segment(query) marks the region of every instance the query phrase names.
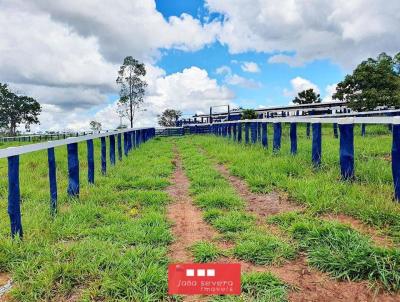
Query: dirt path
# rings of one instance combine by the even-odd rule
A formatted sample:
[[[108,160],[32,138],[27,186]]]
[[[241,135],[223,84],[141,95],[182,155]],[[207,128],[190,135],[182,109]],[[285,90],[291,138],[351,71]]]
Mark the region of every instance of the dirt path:
[[[307,265],[306,257],[303,255],[293,261],[289,261],[282,265],[278,266],[256,266],[242,261],[242,271],[246,272],[255,271],[270,271],[275,274],[283,281],[293,286],[295,289],[289,292],[289,301],[331,301],[381,301],[386,302],[393,301],[400,301],[400,295],[395,296],[380,292],[373,292],[369,287],[368,282],[357,282],[339,281],[332,279],[326,274],[318,271],[312,268]],[[215,167],[231,184],[237,191],[240,196],[247,202],[247,210],[257,216],[259,221],[264,223],[267,216],[279,213],[296,210],[303,210],[303,208],[288,201],[276,193],[266,194],[258,194],[251,192],[245,181],[231,174],[225,166],[220,164]]]
[[[7,273],[0,273],[0,302],[3,302],[10,301],[9,292],[12,286],[12,283],[10,275]]]
[[[189,180],[183,171],[181,158],[178,154],[174,160],[175,170],[171,179],[172,185],[167,188],[167,191],[173,201],[167,208],[167,217],[173,224],[172,230],[175,240],[169,248],[169,258],[178,263],[193,262],[193,257],[188,249],[196,242],[202,240],[212,241],[217,234],[217,232],[203,220],[202,213],[198,208],[194,206],[193,201],[189,193],[189,188],[190,184]],[[183,301],[208,301],[209,297],[199,296],[184,296]]]

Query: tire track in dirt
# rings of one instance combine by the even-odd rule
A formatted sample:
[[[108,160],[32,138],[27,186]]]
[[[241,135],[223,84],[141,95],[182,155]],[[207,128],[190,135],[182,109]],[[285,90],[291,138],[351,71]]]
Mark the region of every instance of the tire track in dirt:
[[[167,206],[167,219],[173,223],[172,230],[175,240],[170,246],[169,251],[169,258],[178,263],[189,263],[195,261],[189,250],[193,244],[201,240],[206,240],[211,241],[218,234],[215,230],[203,220],[201,211],[193,204],[193,200],[189,192],[190,182],[188,178],[185,174],[182,165],[182,160],[175,149],[176,156],[173,162],[175,166],[175,170],[172,176],[171,182],[172,184],[166,189],[173,202]],[[183,301],[207,301],[210,299],[204,296],[184,296]]]
[[[400,295],[393,295],[383,292],[373,292],[370,288],[368,282],[339,281],[331,278],[326,274],[316,270],[308,266],[305,255],[303,255],[292,261],[288,261],[282,265],[258,266],[241,261],[242,271],[246,272],[257,271],[262,272],[269,271],[277,275],[280,279],[294,287],[289,293],[289,301],[310,301],[320,302],[331,301],[378,301],[389,302],[400,301]],[[257,218],[259,222],[265,223],[265,218],[271,215],[295,210],[300,211],[305,209],[292,203],[276,193],[264,194],[258,194],[251,192],[246,182],[238,177],[231,175],[228,169],[223,164],[216,164],[216,168],[226,180],[230,182],[237,192],[247,202],[247,210],[253,213]],[[275,233],[275,229],[271,228],[272,233]]]

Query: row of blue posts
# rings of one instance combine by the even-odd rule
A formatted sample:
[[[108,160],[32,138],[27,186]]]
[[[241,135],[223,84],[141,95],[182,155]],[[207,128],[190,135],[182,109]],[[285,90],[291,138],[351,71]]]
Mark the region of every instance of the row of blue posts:
[[[244,139],[246,144],[255,144],[259,140],[264,148],[268,148],[268,143],[267,122],[238,122],[234,123],[228,123],[212,124],[210,127],[210,132],[217,136],[228,137],[234,141],[238,142],[242,142],[242,130],[244,127]],[[343,180],[355,180],[354,157],[354,123],[340,123],[342,124],[333,123],[334,137],[338,138],[340,133],[340,148],[339,152],[341,176]],[[392,144],[392,171],[394,187],[394,198],[398,203],[400,200],[400,123],[391,125],[393,139]],[[312,132],[312,150],[311,159],[315,168],[321,166],[322,152],[322,126],[320,122],[306,123],[306,136],[310,138],[310,132]],[[273,151],[277,152],[281,149],[282,126],[281,122],[273,122]],[[292,156],[297,154],[297,123],[290,123],[290,148]],[[365,124],[362,124],[362,135],[365,136]]]
[[[8,157],[8,212],[10,219],[12,237],[18,236],[19,238],[23,238],[23,230],[21,221],[20,200],[19,167],[19,155]],[[109,157],[111,165],[116,165],[116,145],[115,140],[117,137],[117,146],[118,158],[121,162],[123,153],[127,156],[131,150],[138,147],[143,143],[155,136],[155,128],[148,128],[146,129],[135,130],[123,133],[123,150],[122,147],[122,137],[121,133],[108,135],[109,145]],[[78,143],[67,144],[68,168],[68,186],[67,191],[69,196],[79,198],[80,182],[79,168],[78,147]],[[56,164],[54,148],[52,147],[47,149],[48,157],[48,168],[50,195],[50,211],[53,216],[57,211],[57,191]],[[93,139],[87,139],[88,183],[94,184],[95,167]],[[107,146],[106,141],[106,137],[101,137],[101,172],[106,175],[107,163],[107,157],[106,152]]]

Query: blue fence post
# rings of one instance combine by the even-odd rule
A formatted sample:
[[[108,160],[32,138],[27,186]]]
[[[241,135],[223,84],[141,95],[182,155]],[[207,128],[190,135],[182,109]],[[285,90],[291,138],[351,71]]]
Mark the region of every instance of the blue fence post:
[[[364,137],[366,134],[366,125],[365,124],[361,124],[361,135]]]
[[[260,143],[261,139],[261,134],[262,136],[261,129],[261,122],[257,122],[257,139]]]
[[[101,170],[103,175],[106,174],[107,163],[106,162],[106,141],[105,137],[101,137]]]
[[[316,167],[320,166],[321,162],[322,149],[321,136],[321,123],[317,122],[313,122],[312,125],[312,161],[315,167]]]
[[[310,123],[307,123],[306,126],[306,137],[309,138],[310,138]]]
[[[250,126],[248,122],[245,122],[245,143],[248,144],[249,142],[249,130]]]
[[[122,159],[122,142],[121,133],[118,133],[117,138],[117,142],[118,154],[118,158],[120,162]]]
[[[93,184],[94,184],[94,174],[95,176],[94,167],[94,149],[93,140],[91,139],[87,141],[87,153],[88,171],[88,183]]]
[[[256,144],[257,140],[257,123],[255,122],[251,122],[251,140],[252,144]]]
[[[392,159],[392,172],[394,187],[394,197],[397,202],[399,202],[400,200],[400,117],[396,117],[395,122],[392,127],[392,153],[391,151]]]
[[[267,128],[267,124],[266,122],[262,122],[262,128],[261,126],[262,132],[262,143],[263,147],[268,148],[268,141]]]
[[[290,123],[290,132],[291,150],[291,154],[293,155],[297,154],[297,124],[295,123]]]
[[[340,159],[341,175],[344,180],[350,180],[354,179],[354,125],[352,119],[350,119],[346,122],[339,123],[340,137]]]
[[[111,165],[115,165],[116,160],[115,159],[115,137],[114,135],[110,135],[109,137],[110,151],[110,159]]]
[[[237,123],[233,123],[232,125],[233,137],[233,141],[237,141]]]
[[[11,232],[12,238],[19,235],[19,239],[23,237],[23,232],[21,220],[20,201],[19,171],[19,155],[8,157],[8,212],[10,219],[11,228]]]
[[[281,123],[277,122],[274,122],[273,126],[274,128],[273,145],[273,151],[276,152],[280,150],[281,144],[282,127]]]
[[[69,196],[74,197],[78,197],[79,195],[80,186],[79,181],[79,167],[78,148],[78,144],[76,143],[72,143],[67,145],[68,161],[68,170],[69,180],[67,192]]]
[[[127,134],[125,131],[123,134],[124,142],[123,140],[124,149],[124,153],[126,157],[128,154],[128,145],[127,138]]]
[[[49,148],[48,150],[47,148],[48,156],[49,181],[50,195],[50,211],[51,215],[52,215],[56,214],[57,210],[57,191],[56,172],[56,168],[55,155],[54,148]]]
[[[334,138],[338,138],[338,125],[337,123],[333,123],[333,130]]]
[[[238,130],[237,137],[237,141],[240,143],[242,140],[242,123],[240,122],[238,123],[238,127],[237,132]]]

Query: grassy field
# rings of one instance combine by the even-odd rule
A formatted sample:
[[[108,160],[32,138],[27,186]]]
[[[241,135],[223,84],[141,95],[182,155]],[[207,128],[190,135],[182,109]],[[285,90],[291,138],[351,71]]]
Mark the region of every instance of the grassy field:
[[[109,169],[106,177],[100,176],[99,165],[96,170],[96,186],[88,185],[86,179],[86,149],[84,145],[80,149],[82,187],[80,199],[72,200],[66,196],[66,148],[56,148],[57,174],[59,182],[59,213],[54,219],[50,215],[49,206],[46,156],[44,152],[21,156],[22,219],[25,232],[24,242],[14,242],[9,239],[9,221],[6,215],[6,176],[5,161],[1,161],[1,184],[0,245],[0,271],[10,273],[15,284],[11,294],[17,301],[63,301],[69,299],[79,301],[101,300],[110,301],[155,301],[166,300],[167,278],[166,272],[167,258],[167,245],[171,242],[172,238],[165,216],[165,206],[169,201],[169,197],[163,190],[169,183],[168,179],[173,169],[171,144],[167,142],[151,141],[132,153],[124,161]]]
[[[170,261],[168,247],[175,238],[171,228],[172,221],[166,220],[166,208],[172,201],[165,190],[169,184],[174,168],[174,159],[178,153],[190,183],[190,193],[205,222],[217,231],[217,237],[193,243],[189,248],[195,262],[241,261],[250,267],[242,276],[242,295],[238,297],[214,297],[211,301],[287,301],[294,290],[294,286],[269,270],[270,266],[279,267],[305,256],[308,266],[329,275],[332,279],[366,281],[388,293],[400,291],[400,206],[392,201],[393,191],[390,161],[391,136],[386,127],[367,127],[367,137],[359,136],[360,131],[356,128],[356,181],[346,183],[340,179],[339,162],[339,141],[333,138],[331,127],[323,127],[322,166],[316,170],[311,163],[311,140],[305,137],[305,128],[299,127],[298,156],[290,155],[288,128],[283,127],[282,148],[277,154],[259,145],[239,144],[224,138],[207,135],[157,139],[147,142],[114,167],[107,166],[107,176],[100,175],[99,142],[95,144],[96,160],[95,186],[87,184],[86,145],[80,143],[81,194],[79,199],[69,199],[66,193],[67,181],[66,148],[56,148],[57,170],[59,197],[58,213],[54,218],[50,216],[46,152],[40,152],[21,156],[21,186],[22,218],[25,234],[24,241],[11,241],[9,234],[9,220],[7,214],[7,160],[0,160],[0,273],[6,273],[15,281],[9,297],[17,301],[174,301],[181,297],[168,297],[166,267]],[[242,179],[254,193],[267,195],[272,192],[278,192],[300,207],[302,211],[289,211],[263,218],[248,210],[247,201],[239,195],[236,187],[215,167],[219,164],[224,165],[230,173]],[[390,246],[380,246],[368,232],[361,232],[349,226],[326,218],[328,214],[340,214],[356,219],[392,242]],[[272,132],[269,128],[269,142],[271,146]],[[261,271],[251,270],[257,268],[266,268]]]

